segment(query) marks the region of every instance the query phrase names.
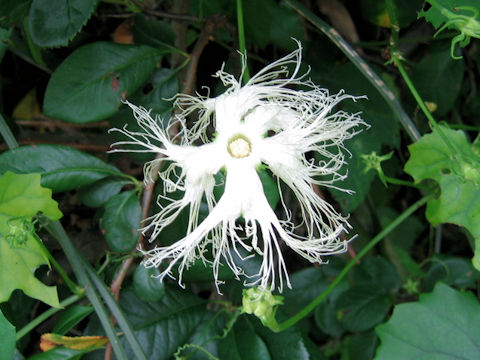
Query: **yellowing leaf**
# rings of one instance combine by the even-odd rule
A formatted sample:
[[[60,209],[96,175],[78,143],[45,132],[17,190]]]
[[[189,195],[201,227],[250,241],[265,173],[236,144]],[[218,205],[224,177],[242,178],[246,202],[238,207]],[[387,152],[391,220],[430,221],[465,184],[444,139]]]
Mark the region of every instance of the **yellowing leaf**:
[[[102,347],[108,343],[108,337],[104,336],[92,336],[70,337],[52,333],[48,333],[41,336],[40,349],[44,352],[56,347],[61,346],[71,349],[76,350],[93,350]]]
[[[34,88],[26,94],[22,100],[17,104],[13,111],[12,117],[15,119],[28,120],[32,119],[37,116],[41,113],[39,104],[36,95],[36,89]]]
[[[40,186],[40,174],[27,174],[19,175],[7,171],[0,179],[0,302],[7,301],[14,289],[20,289],[27,295],[42,301],[53,307],[61,307],[59,303],[56,288],[47,286],[38,280],[34,275],[36,268],[41,265],[45,264],[49,265],[49,261],[35,236],[32,219],[39,211],[54,221],[62,216],[57,204],[51,197],[51,190]]]

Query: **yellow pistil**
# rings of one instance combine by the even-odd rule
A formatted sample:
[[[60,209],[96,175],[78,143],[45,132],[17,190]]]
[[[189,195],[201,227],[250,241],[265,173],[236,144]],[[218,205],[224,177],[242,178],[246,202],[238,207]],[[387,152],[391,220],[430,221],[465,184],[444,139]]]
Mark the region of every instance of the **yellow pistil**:
[[[228,142],[227,149],[230,155],[235,158],[244,158],[249,156],[251,152],[251,144],[249,140],[249,139],[244,136],[239,134],[232,137]]]

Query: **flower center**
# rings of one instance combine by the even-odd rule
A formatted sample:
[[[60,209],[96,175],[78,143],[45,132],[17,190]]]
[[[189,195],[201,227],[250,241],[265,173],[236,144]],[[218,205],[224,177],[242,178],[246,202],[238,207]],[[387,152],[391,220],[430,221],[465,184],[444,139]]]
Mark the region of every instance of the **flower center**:
[[[234,136],[229,140],[227,145],[227,149],[230,155],[235,158],[244,158],[249,156],[251,152],[251,141],[243,135],[239,134]]]

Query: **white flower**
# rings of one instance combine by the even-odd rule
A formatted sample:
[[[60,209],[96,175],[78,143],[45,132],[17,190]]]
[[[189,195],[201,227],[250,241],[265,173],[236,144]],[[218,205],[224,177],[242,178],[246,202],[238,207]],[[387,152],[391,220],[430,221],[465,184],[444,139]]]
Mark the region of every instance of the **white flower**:
[[[128,102],[141,129],[136,132],[125,129],[114,129],[129,138],[113,145],[125,147],[114,151],[158,152],[164,158],[145,164],[145,178],[147,182],[153,181],[159,160],[165,162],[158,174],[164,183],[163,199],[168,201],[157,214],[152,216],[143,231],[152,231],[152,240],[186,208],[190,212],[186,236],[170,246],[158,247],[146,252],[145,267],[164,265],[160,278],[166,275],[173,277],[172,270],[177,265],[181,285],[183,270],[199,259],[212,265],[217,287],[219,266],[225,262],[237,277],[245,274],[234,260],[235,254],[242,258],[238,250],[239,246],[252,253],[257,252],[263,259],[259,273],[248,282],[271,290],[277,287],[281,292],[284,280],[291,287],[281,249],[283,243],[309,261],[322,263],[322,256],[344,252],[348,243],[339,236],[350,227],[346,219],[314,192],[314,184],[334,187],[333,183],[347,176],[339,172],[345,161],[343,142],[357,133],[359,125],[365,125],[358,115],[331,111],[342,100],[355,98],[342,92],[332,95],[305,79],[306,74],[299,76],[301,49],[300,43],[297,50],[260,71],[243,86],[222,68],[216,75],[228,89],[217,98],[208,98],[177,95],[176,106],[181,110],[174,115],[168,128],[162,127],[160,118],[152,118],[149,111]],[[282,199],[286,219],[280,220],[268,202],[257,171],[260,166],[267,167],[277,179],[280,193],[282,182],[290,188],[299,204],[300,213],[293,216]],[[215,175],[222,170],[226,172],[225,191],[217,203],[214,196]],[[209,215],[199,223],[199,213],[202,199],[209,205]],[[199,117],[191,128],[186,127],[186,116],[195,114]],[[214,124],[216,134],[211,141],[207,138],[207,127]],[[183,197],[176,199],[167,196],[177,190],[183,191]],[[304,220],[295,226],[292,222],[297,216]],[[301,225],[303,230],[303,236],[293,233]],[[172,136],[168,130],[174,127],[180,131]],[[286,67],[290,65],[295,69],[290,77]],[[127,150],[129,146],[136,145],[137,149]],[[294,86],[308,90],[293,90]],[[315,152],[321,160],[315,160]]]

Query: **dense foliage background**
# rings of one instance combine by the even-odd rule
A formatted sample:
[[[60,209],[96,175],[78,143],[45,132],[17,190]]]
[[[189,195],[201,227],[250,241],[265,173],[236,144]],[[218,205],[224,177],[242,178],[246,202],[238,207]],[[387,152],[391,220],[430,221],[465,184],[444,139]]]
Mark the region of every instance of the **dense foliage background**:
[[[0,130],[5,140],[0,147],[0,359],[170,359],[415,359],[480,358],[480,311],[478,289],[480,261],[480,151],[476,140],[480,124],[480,64],[478,0],[399,1],[351,0],[284,1],[180,0],[1,0],[0,5]],[[246,48],[250,75],[296,48],[293,38],[302,41],[305,69],[315,83],[335,93],[340,91],[369,98],[341,105],[348,112],[360,112],[370,127],[346,144],[350,152],[348,178],[337,186],[355,191],[354,195],[319,188],[319,193],[349,218],[356,236],[345,255],[330,257],[327,265],[314,266],[285,250],[292,283],[276,313],[278,323],[262,324],[255,316],[241,313],[243,285],[225,270],[221,296],[215,291],[211,269],[198,262],[184,274],[185,290],[172,280],[162,283],[151,277],[159,272],[141,267],[137,245],[150,246],[137,230],[154,210],[162,185],[143,187],[142,164],[154,155],[109,154],[110,144],[118,140],[107,129],[135,125],[131,112],[120,100],[127,99],[167,119],[174,110],[171,98],[178,92],[216,96],[224,90],[212,75],[224,64],[228,71],[240,77],[241,59],[236,50]],[[167,245],[183,237],[188,219],[184,213],[155,242]],[[280,201],[274,177],[266,171],[262,182],[272,204]],[[247,273],[254,272],[258,258],[241,263]],[[294,206],[294,197],[286,191],[283,197]]]

